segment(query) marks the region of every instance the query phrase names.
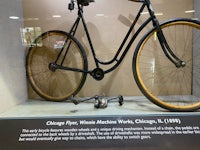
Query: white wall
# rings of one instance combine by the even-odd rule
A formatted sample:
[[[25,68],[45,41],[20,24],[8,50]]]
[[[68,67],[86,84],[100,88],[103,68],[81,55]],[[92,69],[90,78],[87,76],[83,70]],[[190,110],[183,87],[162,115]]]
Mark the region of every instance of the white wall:
[[[0,113],[3,112],[17,104],[21,103],[27,99],[27,95],[25,75],[24,56],[25,49],[22,45],[20,33],[20,29],[23,25],[21,0],[0,0]],[[20,19],[16,20],[9,19],[9,16],[14,16],[19,16]]]

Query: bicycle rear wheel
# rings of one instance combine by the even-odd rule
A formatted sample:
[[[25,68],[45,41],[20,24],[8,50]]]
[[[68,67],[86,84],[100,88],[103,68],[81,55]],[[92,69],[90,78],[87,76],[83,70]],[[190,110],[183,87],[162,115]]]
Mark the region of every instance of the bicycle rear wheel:
[[[196,110],[200,108],[200,91],[199,93],[200,85],[200,44],[199,46],[200,38],[200,22],[188,19],[174,19],[176,20],[171,20],[162,24],[161,27],[168,44],[172,50],[175,55],[180,59],[184,61],[185,66],[180,67],[176,67],[166,56],[161,47],[156,33],[156,29],[153,29],[140,41],[134,54],[133,63],[133,72],[136,82],[138,86],[142,92],[150,101],[159,106],[163,108],[167,109],[171,111],[192,111]]]
[[[86,55],[82,47],[76,39],[70,35],[65,32],[56,30],[54,31],[49,31],[44,33],[35,40],[34,44],[30,48],[27,56],[27,60],[26,67],[28,78],[33,89],[38,95],[47,100],[54,101],[63,101],[70,97],[70,96],[74,95],[78,93],[82,87],[86,79],[87,72],[88,66]],[[80,72],[73,70],[65,70],[61,68],[59,69],[49,64],[55,64],[60,66],[72,68],[81,70]]]

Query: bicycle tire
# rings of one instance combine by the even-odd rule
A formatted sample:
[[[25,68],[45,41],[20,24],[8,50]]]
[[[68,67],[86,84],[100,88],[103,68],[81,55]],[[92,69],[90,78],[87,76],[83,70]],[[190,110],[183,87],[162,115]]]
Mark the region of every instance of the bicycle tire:
[[[28,78],[31,85],[33,89],[38,95],[46,100],[53,101],[57,102],[66,100],[70,97],[76,95],[80,90],[84,84],[86,79],[87,74],[88,66],[87,58],[84,50],[78,40],[69,34],[63,31],[56,30],[52,30],[44,33],[35,39],[34,44],[30,47],[27,55],[26,64],[26,69]],[[79,69],[84,71],[82,72],[78,72],[60,69],[52,70],[49,67],[50,63],[54,63],[61,50],[64,46],[64,48],[57,62],[60,66],[64,57],[65,57],[63,62],[62,66],[74,68]],[[66,56],[65,55],[66,49],[69,43],[69,49]]]
[[[140,41],[137,47],[133,57],[133,65],[132,63],[134,77],[137,84],[142,93],[152,102],[157,105],[165,109],[172,111],[194,111],[200,108],[200,98],[199,89],[197,85],[200,81],[200,74],[198,70],[200,69],[200,47],[198,46],[200,41],[200,22],[196,20],[188,19],[175,19],[164,22],[160,25],[168,44],[171,48],[175,54],[177,56],[187,64],[183,67],[177,68],[165,55],[163,51],[157,38],[157,29],[155,28],[146,34]]]

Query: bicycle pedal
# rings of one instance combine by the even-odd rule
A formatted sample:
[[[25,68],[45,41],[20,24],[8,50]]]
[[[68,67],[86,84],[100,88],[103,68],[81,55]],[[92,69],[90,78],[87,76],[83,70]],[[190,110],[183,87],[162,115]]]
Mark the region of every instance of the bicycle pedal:
[[[123,96],[119,95],[120,96],[108,99],[108,101],[110,101],[118,99],[118,102],[121,107],[124,103],[124,99]]]
[[[76,105],[78,105],[80,103],[77,99],[73,98],[69,99]]]
[[[118,98],[120,99],[118,101],[120,106],[122,106],[124,104],[124,100],[123,96],[120,95]]]

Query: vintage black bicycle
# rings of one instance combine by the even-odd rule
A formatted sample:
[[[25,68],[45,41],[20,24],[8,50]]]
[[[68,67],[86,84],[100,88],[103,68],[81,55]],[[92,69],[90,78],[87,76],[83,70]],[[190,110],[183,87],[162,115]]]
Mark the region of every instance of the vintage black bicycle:
[[[141,7],[119,48],[111,61],[102,61],[97,58],[83,13],[83,8],[95,0],[71,0],[68,8],[72,11],[76,7],[78,11],[78,16],[69,33],[58,30],[48,31],[37,37],[30,48],[28,53],[26,66],[28,78],[32,87],[38,95],[47,100],[54,101],[63,101],[69,99],[77,94],[83,86],[88,74],[92,76],[96,80],[102,80],[107,73],[109,73],[117,68],[125,57],[135,39],[148,24],[152,22],[153,28],[144,35],[137,45],[137,46],[133,55],[132,66],[133,73],[136,83],[143,94],[153,103],[163,108],[173,111],[193,111],[200,108],[200,96],[198,86],[200,82],[200,21],[193,19],[185,19],[181,18],[168,20],[162,23],[159,23],[152,7],[150,0],[131,0],[129,1],[141,3]],[[74,37],[77,29],[80,22],[82,22],[90,47],[96,67],[92,70],[88,70],[88,63],[86,53],[83,47],[78,40]],[[132,37],[132,33],[133,30],[142,13],[147,8],[150,17],[135,31]],[[109,69],[102,70],[102,65],[112,65]]]

